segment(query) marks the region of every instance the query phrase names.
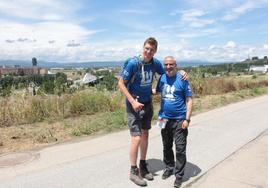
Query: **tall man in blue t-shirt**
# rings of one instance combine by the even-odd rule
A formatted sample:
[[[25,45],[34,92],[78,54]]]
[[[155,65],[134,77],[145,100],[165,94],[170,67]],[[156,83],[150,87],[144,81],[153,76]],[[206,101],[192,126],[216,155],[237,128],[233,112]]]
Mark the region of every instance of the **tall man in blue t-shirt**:
[[[164,60],[164,65],[166,74],[162,75],[158,82],[156,91],[161,93],[161,107],[159,113],[159,120],[162,127],[161,131],[163,146],[164,164],[165,162],[166,168],[162,176],[162,179],[165,179],[172,175],[175,166],[175,175],[176,179],[174,183],[174,187],[178,188],[181,184],[186,162],[186,148],[188,131],[188,127],[190,122],[190,118],[192,111],[192,92],[188,80],[181,80],[181,75],[177,71],[176,62],[173,56],[167,56]],[[173,142],[175,143],[176,151],[176,161],[175,163],[173,149],[172,151]]]
[[[128,117],[128,124],[130,131],[131,136],[130,157],[131,168],[130,173],[130,180],[136,184],[141,186],[145,186],[147,185],[146,181],[141,178],[146,178],[148,180],[153,180],[153,175],[148,171],[146,162],[146,158],[148,143],[148,139],[149,133],[148,131],[151,127],[151,121],[153,114],[153,110],[151,98],[152,84],[154,72],[161,75],[165,73],[162,64],[158,60],[153,57],[157,50],[158,43],[155,38],[148,38],[144,43],[143,47],[143,51],[141,55],[130,59],[125,67],[120,78],[119,79],[118,86],[121,91],[127,98],[126,103],[126,109]],[[138,170],[137,164],[138,150],[140,147],[140,165]]]

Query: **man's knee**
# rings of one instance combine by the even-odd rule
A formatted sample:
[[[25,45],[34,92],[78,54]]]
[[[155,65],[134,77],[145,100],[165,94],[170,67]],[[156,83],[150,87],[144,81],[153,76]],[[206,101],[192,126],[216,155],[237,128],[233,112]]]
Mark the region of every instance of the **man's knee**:
[[[139,135],[135,135],[137,136],[131,136],[131,138],[132,142],[139,143],[141,142],[141,136]]]
[[[144,137],[148,137],[149,133],[149,130],[145,129],[141,129],[142,136]]]

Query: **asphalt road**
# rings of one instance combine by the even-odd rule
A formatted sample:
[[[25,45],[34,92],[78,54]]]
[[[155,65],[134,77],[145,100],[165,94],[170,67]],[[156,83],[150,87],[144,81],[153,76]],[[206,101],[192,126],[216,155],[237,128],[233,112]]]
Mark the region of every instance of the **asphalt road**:
[[[38,151],[27,152],[25,156],[29,155],[29,158],[25,157],[22,164],[16,163],[16,155],[19,159],[20,154],[15,154],[11,155],[12,160],[8,160],[8,156],[3,156],[8,165],[0,165],[0,188],[64,188],[82,187],[87,188],[122,188],[138,187],[128,180],[129,168],[128,152],[129,148],[129,134],[127,130],[111,134],[74,143],[61,144]],[[189,129],[187,152],[188,160],[183,186],[185,186],[197,181],[217,165],[221,164],[227,158],[260,135],[268,128],[268,95],[238,103],[233,104],[194,116]],[[158,188],[169,187],[173,187],[174,176],[164,181],[160,178],[164,167],[162,160],[162,146],[161,142],[160,131],[158,127],[153,127],[151,132],[149,149],[148,154],[148,161],[151,170],[155,175],[155,180],[148,183],[148,187]],[[15,163],[12,167],[12,161]]]
[[[197,181],[191,184],[190,188],[268,188],[268,131],[267,129],[266,131],[254,140],[241,148],[232,155],[216,166],[205,174]]]

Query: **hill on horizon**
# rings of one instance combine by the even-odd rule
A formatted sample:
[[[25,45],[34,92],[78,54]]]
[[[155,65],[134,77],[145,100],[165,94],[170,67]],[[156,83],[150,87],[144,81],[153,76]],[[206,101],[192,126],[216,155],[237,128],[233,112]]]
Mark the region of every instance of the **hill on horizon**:
[[[102,61],[82,62],[71,62],[65,63],[53,62],[43,61],[41,60],[37,62],[37,66],[48,68],[78,68],[97,67],[122,67],[124,63],[124,59],[123,61]],[[185,60],[183,61],[178,61],[177,63],[179,67],[188,67],[192,66],[209,65],[221,64],[226,63],[230,63],[228,62],[213,62],[198,60],[191,60],[187,61]],[[0,60],[0,66],[6,65],[7,66],[11,66],[18,65],[24,67],[28,67],[32,66],[32,62],[31,61],[21,60]]]

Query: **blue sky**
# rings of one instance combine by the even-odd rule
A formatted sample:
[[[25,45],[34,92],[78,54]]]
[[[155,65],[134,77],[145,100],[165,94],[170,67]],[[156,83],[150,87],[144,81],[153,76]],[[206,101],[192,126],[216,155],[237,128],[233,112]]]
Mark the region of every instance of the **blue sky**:
[[[253,56],[263,57],[268,54],[268,0],[201,0],[127,0],[78,0],[74,1],[68,0],[0,0],[0,60],[13,59],[29,60],[36,56],[39,60],[65,62],[69,62],[122,60],[140,53],[145,39],[152,36],[158,40],[159,46],[156,57],[162,59],[167,55],[173,55],[178,60],[205,60],[217,62],[228,61],[240,61]]]

